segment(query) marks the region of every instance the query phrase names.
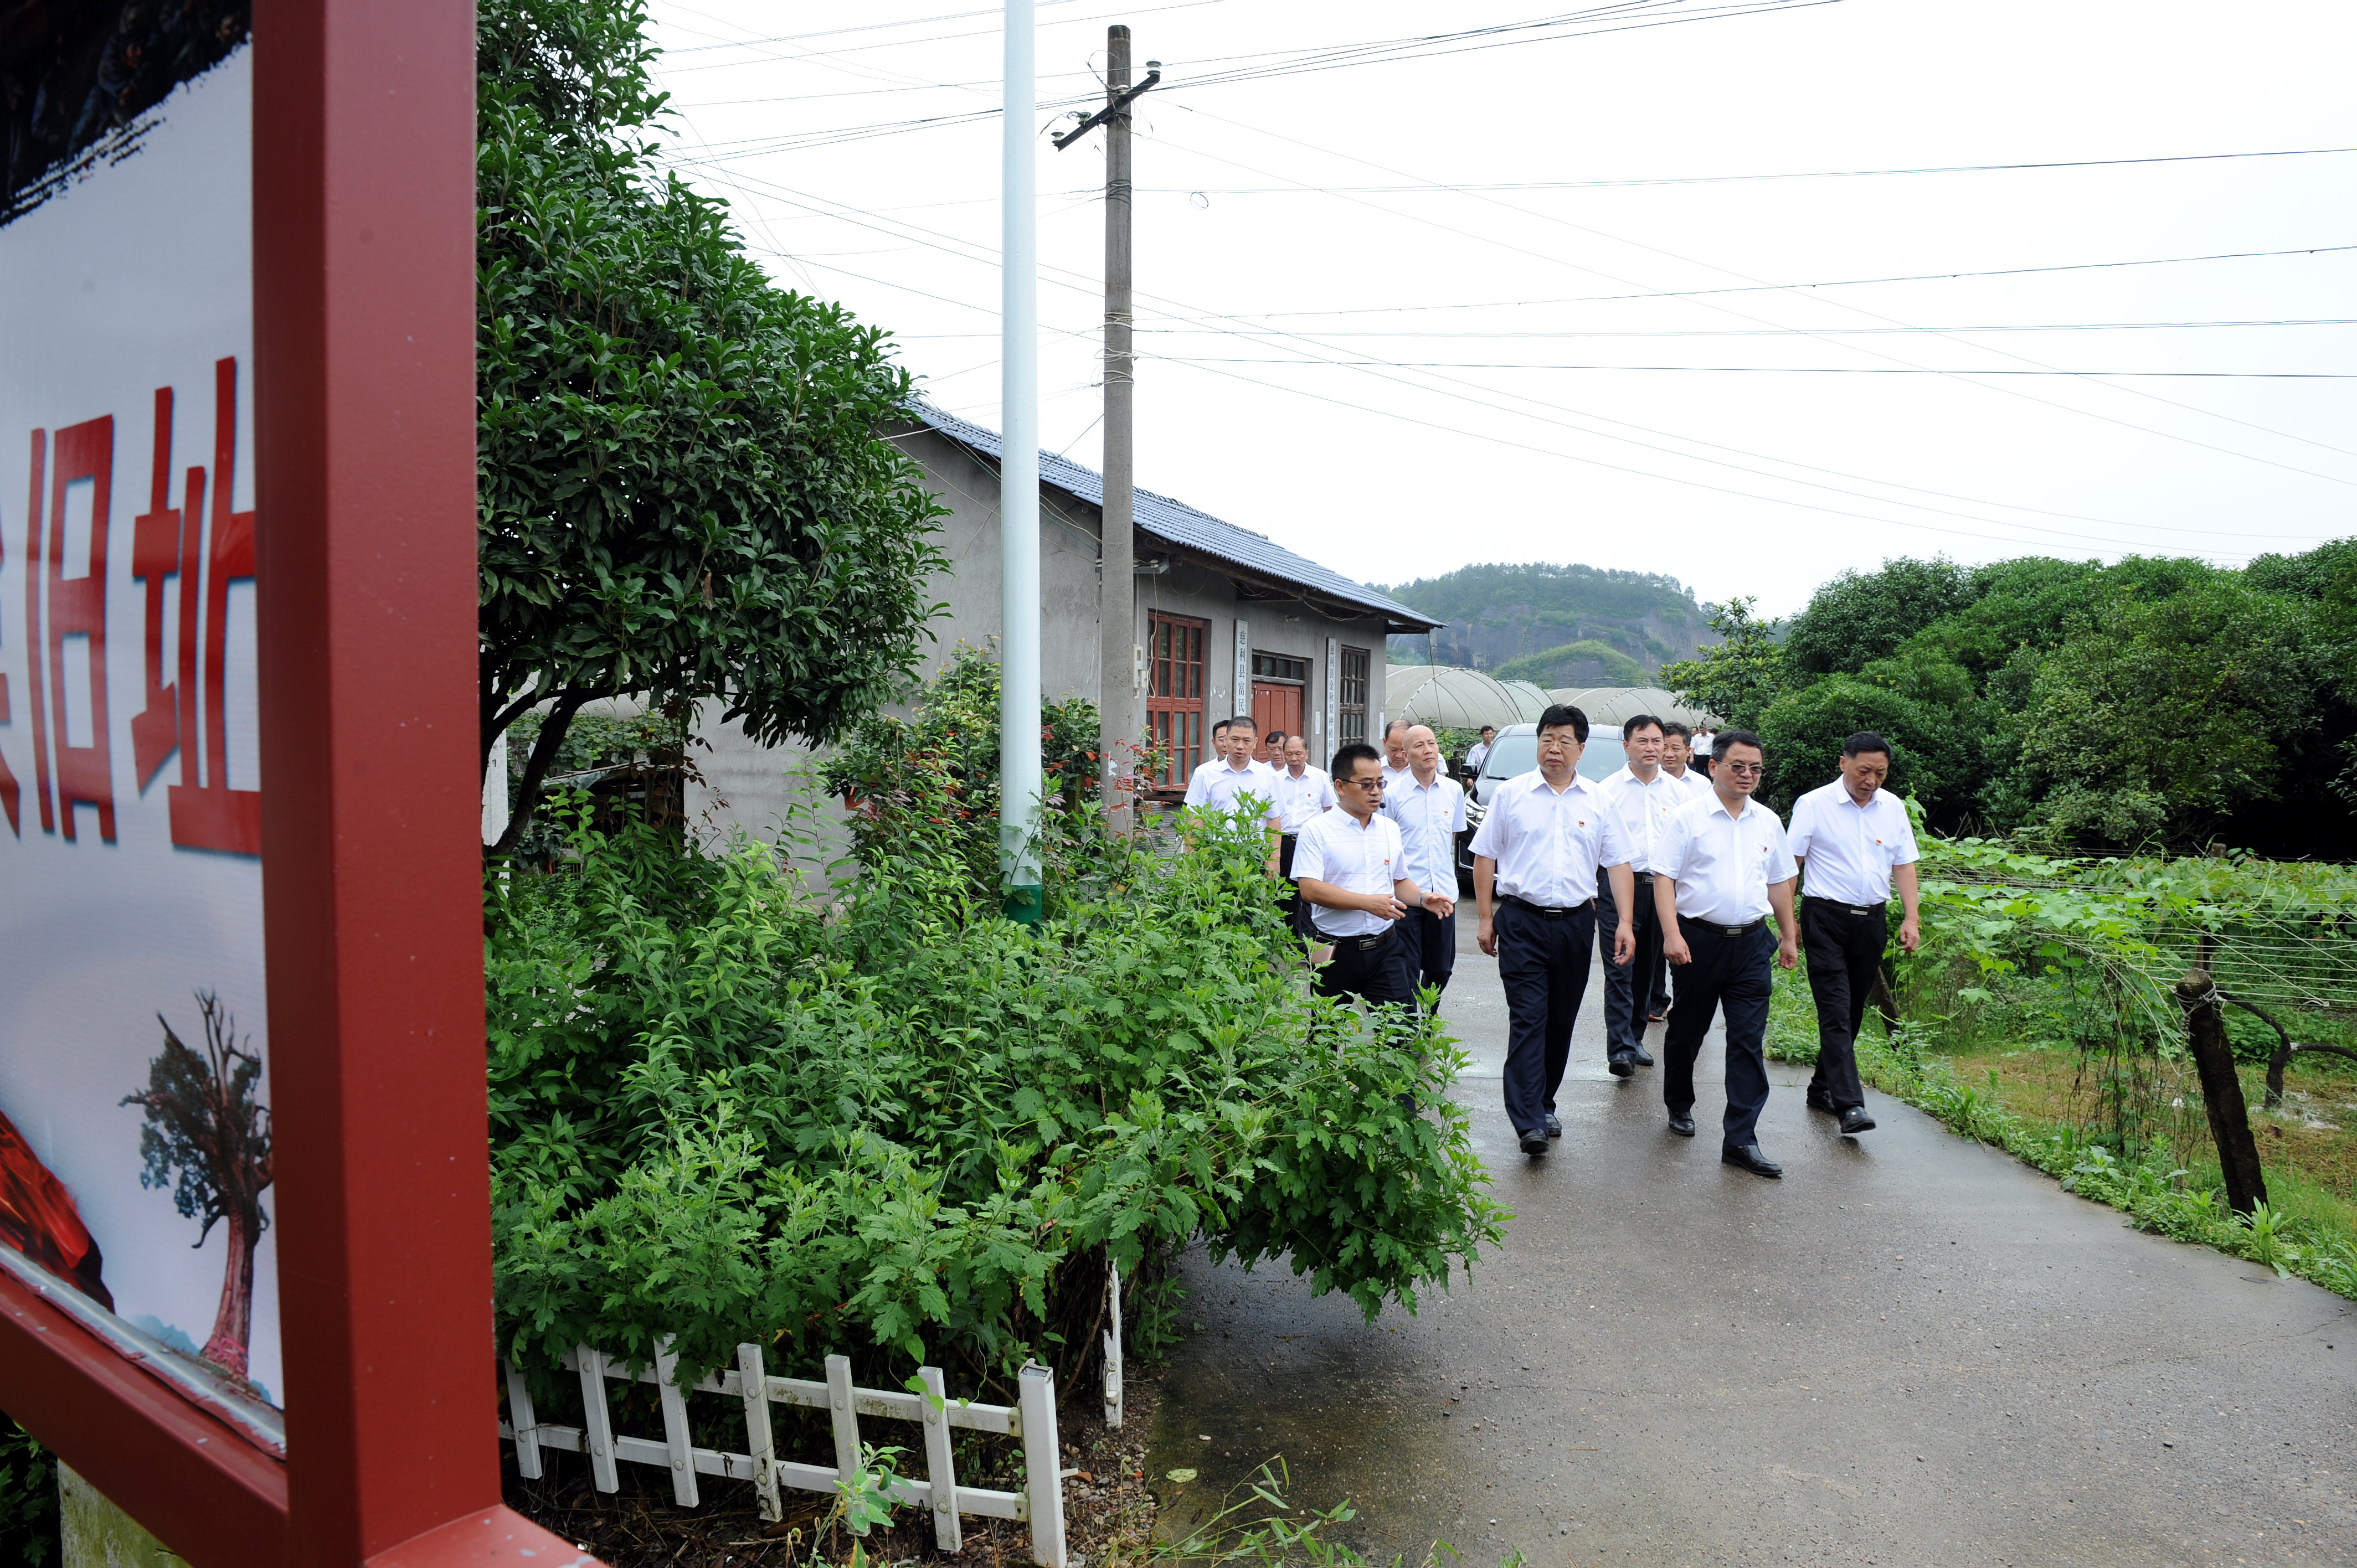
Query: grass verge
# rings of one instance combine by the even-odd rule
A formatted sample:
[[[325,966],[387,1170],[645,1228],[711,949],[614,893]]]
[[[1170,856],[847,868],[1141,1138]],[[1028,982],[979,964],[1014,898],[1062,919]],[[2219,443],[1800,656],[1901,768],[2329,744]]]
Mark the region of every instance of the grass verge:
[[[2330,1119],[2343,1108],[2357,1112],[2357,1075],[2324,1070],[2309,1088],[2286,1094],[2286,1109],[2255,1113],[2270,1199],[2247,1218],[2229,1209],[2213,1151],[2176,1153],[2162,1137],[2125,1151],[2089,1112],[2094,1069],[2074,1050],[2026,1039],[1992,1042],[1986,1017],[1955,1028],[1947,1020],[1905,1021],[1888,1028],[1871,1014],[1857,1045],[1860,1075],[1873,1086],[1933,1116],[1958,1134],[1997,1147],[2060,1180],[2064,1189],[2119,1209],[2140,1230],[2221,1251],[2357,1299],[2357,1208],[2349,1173],[2357,1170],[2357,1137]],[[1803,971],[1777,974],[1766,1045],[1772,1059],[1808,1064],[1817,1059],[1816,1015]],[[2255,1069],[2245,1069],[2245,1098],[2260,1106],[2263,1083]]]

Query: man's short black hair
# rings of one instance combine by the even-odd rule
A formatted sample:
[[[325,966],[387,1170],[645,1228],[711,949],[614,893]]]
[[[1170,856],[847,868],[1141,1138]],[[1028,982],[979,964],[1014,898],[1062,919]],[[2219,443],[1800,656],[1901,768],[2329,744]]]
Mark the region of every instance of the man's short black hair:
[[[1230,728],[1234,721],[1228,718],[1223,718],[1214,723],[1211,733],[1215,739]]]
[[[1483,725],[1479,731],[1480,735],[1485,737],[1492,736],[1496,733],[1496,725]]]
[[[1338,781],[1348,781],[1352,779],[1356,766],[1361,760],[1375,760],[1380,766],[1383,760],[1382,754],[1372,746],[1362,741],[1345,743],[1333,756],[1329,771],[1332,779]]]
[[[1624,741],[1630,738],[1645,727],[1652,727],[1662,730],[1666,739],[1667,731],[1663,720],[1652,714],[1640,714],[1624,722],[1621,727],[1621,736]]]
[[[1383,738],[1387,742],[1393,732],[1396,730],[1405,730],[1411,727],[1410,722],[1403,717],[1392,719],[1386,723],[1383,732]]]
[[[1748,746],[1765,753],[1764,745],[1757,734],[1749,730],[1738,728],[1717,732],[1715,746],[1715,756],[1719,758],[1726,757],[1730,748],[1736,746]]]
[[[1265,737],[1265,745],[1273,748],[1281,746],[1288,740],[1288,733],[1280,729],[1271,729]]]
[[[1661,722],[1665,740],[1674,736],[1690,740],[1693,733],[1692,728],[1682,722],[1673,719]]]
[[[1243,726],[1249,734],[1256,731],[1256,722],[1253,714],[1238,714],[1229,721],[1229,728]]]
[[[1853,758],[1866,753],[1879,752],[1889,760],[1892,755],[1892,749],[1889,742],[1876,732],[1860,731],[1850,736],[1845,743],[1842,755],[1846,758]]]
[[[1587,717],[1580,708],[1567,704],[1550,704],[1542,714],[1535,727],[1541,736],[1551,728],[1570,727],[1577,743],[1584,745],[1588,737],[1590,726]]]

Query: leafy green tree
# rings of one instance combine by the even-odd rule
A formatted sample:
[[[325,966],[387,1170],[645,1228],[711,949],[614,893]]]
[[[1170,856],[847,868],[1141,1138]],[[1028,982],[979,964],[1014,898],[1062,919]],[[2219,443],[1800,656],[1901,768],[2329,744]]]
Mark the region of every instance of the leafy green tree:
[[[1889,656],[1905,641],[1924,628],[1967,607],[1977,596],[1966,573],[1948,559],[1895,558],[1870,575],[1846,570],[1817,590],[1806,609],[1792,622],[1783,646],[1789,668],[1795,676],[1813,676],[1859,669],[1870,661]]]
[[[2040,801],[2029,821],[2059,839],[2128,849],[2153,840],[2179,846],[2198,844],[2234,814],[2279,797],[2290,740],[2309,726],[2319,682],[2309,644],[2312,618],[2290,600],[2257,590],[2233,574],[2214,573],[2182,591],[2155,599],[2120,591],[2040,665],[2018,725],[2023,795]]]
[[[1751,615],[1752,596],[1735,596],[1724,605],[1706,605],[1711,627],[1722,641],[1701,650],[1696,658],[1664,665],[1659,680],[1685,704],[1703,709],[1736,727],[1755,727],[1782,688],[1785,676],[1784,652],[1777,641],[1778,622],[1758,620]]]
[[[483,0],[479,12],[479,332],[481,746],[483,757],[515,718],[544,707],[501,853],[525,832],[543,775],[584,703],[632,693],[675,716],[709,699],[758,741],[828,740],[901,690],[920,657],[926,578],[945,564],[931,542],[938,509],[910,464],[877,435],[911,395],[908,373],[889,359],[885,335],[836,306],[774,288],[744,252],[724,206],[655,168],[653,133],[664,109],[651,75],[644,0]]]
[[[1779,811],[1788,811],[1799,795],[1833,779],[1846,740],[1859,730],[1878,733],[1891,745],[1891,771],[1886,785],[1896,793],[1915,797],[1927,807],[1949,805],[1964,772],[1958,736],[1939,711],[1904,694],[1852,675],[1835,674],[1778,697],[1758,721],[1769,768],[1762,793]]]

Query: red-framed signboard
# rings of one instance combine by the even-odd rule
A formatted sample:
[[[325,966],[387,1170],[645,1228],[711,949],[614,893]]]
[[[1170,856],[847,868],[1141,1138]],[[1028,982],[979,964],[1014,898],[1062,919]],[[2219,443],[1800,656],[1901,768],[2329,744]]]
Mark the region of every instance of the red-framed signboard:
[[[437,0],[84,0],[0,7],[0,1404],[172,1549],[200,1565],[587,1562],[500,1506],[484,1112],[475,632],[472,6]]]

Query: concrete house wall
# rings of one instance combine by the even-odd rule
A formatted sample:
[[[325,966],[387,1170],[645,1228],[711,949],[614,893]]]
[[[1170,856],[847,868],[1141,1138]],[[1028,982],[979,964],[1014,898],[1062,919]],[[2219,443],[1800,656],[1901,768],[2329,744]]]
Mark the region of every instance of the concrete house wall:
[[[1145,648],[1150,614],[1157,610],[1207,621],[1203,727],[1250,707],[1249,652],[1255,650],[1307,659],[1311,666],[1302,707],[1314,758],[1322,766],[1336,745],[1334,707],[1339,649],[1351,646],[1369,653],[1368,730],[1377,736],[1383,700],[1387,619],[1380,613],[1338,614],[1332,601],[1177,545],[1139,527],[1134,542],[1137,564],[1168,563],[1160,571],[1141,571],[1135,578],[1136,620],[1132,641]],[[952,564],[928,585],[927,596],[948,607],[935,621],[920,671],[928,677],[945,665],[961,642],[986,647],[1000,631],[1000,533],[996,459],[927,425],[894,437],[923,471],[926,484],[946,510],[937,544]],[[1101,515],[1096,504],[1053,483],[1042,482],[1040,510],[1043,696],[1099,699],[1098,564]],[[772,840],[794,800],[817,805],[813,792],[791,778],[810,757],[802,748],[757,746],[736,725],[718,723],[716,704],[698,725],[700,784],[691,781],[685,801],[690,821],[707,838],[738,827],[756,839]],[[1134,697],[1139,734],[1145,732],[1146,695]]]

